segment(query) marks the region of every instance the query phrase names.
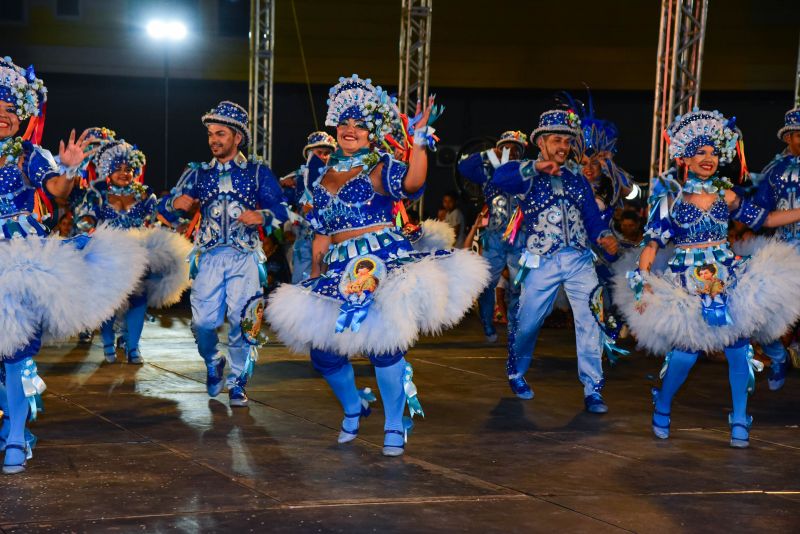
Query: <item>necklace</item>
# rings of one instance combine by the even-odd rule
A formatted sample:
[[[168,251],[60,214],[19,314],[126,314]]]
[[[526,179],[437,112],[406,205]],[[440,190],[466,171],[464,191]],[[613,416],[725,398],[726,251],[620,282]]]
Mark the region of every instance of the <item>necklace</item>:
[[[13,164],[22,153],[23,149],[22,144],[24,140],[20,137],[8,137],[0,142],[0,158],[5,157],[6,159],[6,164]]]
[[[367,168],[377,163],[376,158],[377,154],[366,148],[358,150],[354,155],[346,156],[339,148],[332,154],[328,162],[328,167],[333,169],[338,172],[346,172],[357,167],[363,167]]]
[[[135,191],[133,185],[129,184],[125,186],[120,187],[110,183],[109,186],[109,193],[118,196],[135,196]]]

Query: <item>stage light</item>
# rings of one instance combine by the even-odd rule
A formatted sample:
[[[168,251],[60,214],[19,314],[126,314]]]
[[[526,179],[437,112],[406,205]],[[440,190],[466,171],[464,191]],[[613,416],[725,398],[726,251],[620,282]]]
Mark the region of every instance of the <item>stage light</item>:
[[[149,21],[146,27],[147,32],[150,37],[156,40],[162,40],[179,41],[185,39],[188,34],[188,30],[186,26],[183,22],[175,20],[166,21],[158,19],[154,19]]]

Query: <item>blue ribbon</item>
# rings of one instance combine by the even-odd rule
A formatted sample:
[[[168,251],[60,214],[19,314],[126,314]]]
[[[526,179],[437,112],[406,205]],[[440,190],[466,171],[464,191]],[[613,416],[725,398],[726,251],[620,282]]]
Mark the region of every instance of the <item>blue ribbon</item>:
[[[424,418],[424,412],[421,406],[421,404],[418,398],[418,392],[416,386],[412,381],[413,375],[413,369],[410,363],[406,363],[403,378],[403,385],[406,396],[410,417],[413,418],[417,413]]]
[[[733,324],[733,321],[729,313],[727,305],[727,295],[720,294],[714,297],[707,295],[702,295],[702,314],[705,321],[712,326],[724,326]]]
[[[358,332],[362,323],[366,317],[370,306],[373,300],[370,294],[363,302],[345,302],[340,308],[340,313],[337,319],[335,332],[340,333],[349,327],[354,332]]]

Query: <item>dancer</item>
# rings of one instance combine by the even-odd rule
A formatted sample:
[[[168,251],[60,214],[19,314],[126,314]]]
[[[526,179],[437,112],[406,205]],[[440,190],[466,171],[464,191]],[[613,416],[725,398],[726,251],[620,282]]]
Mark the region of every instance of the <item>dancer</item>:
[[[228,344],[230,371],[227,377],[229,404],[234,407],[245,407],[248,403],[245,387],[257,353],[243,334],[242,319],[258,307],[262,297],[261,286],[266,283],[265,262],[260,233],[270,234],[288,217],[286,205],[277,180],[267,165],[258,159],[245,157],[238,147],[249,145],[248,118],[246,110],[234,102],[222,101],[201,118],[207,129],[208,142],[213,158],[209,163],[191,163],[171,193],[159,201],[159,211],[165,220],[172,222],[196,210],[201,215],[190,263],[194,280],[191,291],[192,325],[199,352],[207,367],[207,392],[213,398],[223,389],[223,373],[227,359],[217,350],[218,340],[216,330],[224,321],[226,313],[229,325]]]
[[[51,217],[53,199],[68,199],[89,141],[84,134],[77,138],[73,130],[67,142],[60,142],[58,166],[49,151],[38,146],[44,124],[43,110],[47,93],[41,80],[36,77],[33,67],[22,70],[7,57],[0,59],[0,231],[0,303],[0,322],[3,326],[0,345],[4,389],[0,389],[0,410],[4,412],[0,438],[0,448],[5,450],[2,473],[12,474],[24,471],[36,439],[25,429],[28,418],[35,419],[39,406],[38,396],[46,387],[38,374],[33,358],[39,351],[43,338],[65,338],[96,327],[123,302],[142,273],[142,249],[135,240],[116,230],[101,227],[91,238],[84,235],[71,239],[45,239],[50,230],[43,222]],[[30,119],[23,137],[16,137],[22,122]]]
[[[361,417],[369,414],[368,400],[374,400],[370,393],[357,390],[349,357],[365,354],[374,366],[385,414],[383,455],[392,456],[402,455],[411,421],[402,417],[407,403],[411,414],[422,413],[405,354],[421,333],[435,333],[458,322],[488,282],[487,264],[478,256],[465,250],[418,252],[394,225],[393,205],[398,201],[421,197],[427,173],[427,147],[433,143],[431,123],[437,114],[431,98],[422,112],[408,122],[414,144],[403,151],[411,158],[406,165],[381,150],[383,146],[399,144],[402,129],[398,109],[385,91],[354,75],[343,79],[330,90],[326,126],[335,126],[338,148],[326,165],[312,157],[308,170],[314,205],[309,217],[315,231],[313,277],[299,285],[281,285],[271,296],[266,316],[281,340],[297,352],[310,352],[313,367],[323,375],[345,410],[338,443],[350,442],[357,437]]]
[[[115,228],[132,231],[133,235],[139,239],[147,252],[148,271],[138,291],[128,299],[127,308],[124,312],[124,345],[128,363],[138,365],[143,363],[139,343],[148,307],[160,308],[177,303],[189,284],[189,269],[185,260],[191,249],[189,242],[182,236],[162,228],[155,227],[157,200],[150,188],[140,182],[146,162],[145,156],[140,150],[124,141],[111,141],[104,144],[96,156],[96,178],[76,211],[78,229],[88,231],[103,223]],[[104,355],[107,362],[112,363],[116,362],[116,343],[114,327],[116,318],[116,313],[101,325]]]
[[[800,188],[800,108],[795,108],[786,112],[784,124],[778,131],[778,138],[786,144],[786,148],[762,171],[754,201],[767,211],[794,209],[800,207],[800,196],[797,192]],[[788,369],[787,352],[781,339],[782,332],[775,338],[762,340],[762,350],[770,357],[771,363],[768,376],[768,386],[770,390],[778,390],[783,387]],[[777,238],[800,249],[800,224],[795,223],[778,228],[776,234]]]
[[[615,301],[641,346],[656,354],[666,353],[660,389],[653,389],[654,411],[651,430],[660,439],[669,438],[672,399],[687,377],[700,351],[724,351],[728,362],[733,409],[729,417],[732,447],[747,448],[752,419],[746,412],[748,393],[754,385],[753,367],[762,365],[754,359],[749,337],[773,332],[781,333],[800,316],[800,252],[780,242],[766,242],[750,257],[739,257],[732,252],[727,241],[729,218],[734,218],[756,229],[762,226],[775,227],[800,221],[800,208],[769,213],[735,193],[729,180],[717,174],[718,164],[732,162],[736,151],[738,135],[733,129],[734,125],[718,112],[696,111],[676,118],[667,131],[670,140],[669,153],[686,176],[682,183],[676,180],[674,171],[660,179],[651,198],[651,213],[645,233],[646,244],[638,260],[638,269],[625,273],[623,268],[615,274]],[[671,241],[675,246],[664,268],[656,267],[656,251]],[[626,276],[633,292],[626,288]]]
[[[604,385],[602,365],[602,341],[600,329],[589,308],[590,293],[598,284],[590,248],[595,243],[612,255],[617,252],[617,242],[601,217],[588,182],[582,177],[571,172],[566,165],[574,139],[581,134],[579,120],[573,111],[553,110],[541,114],[538,126],[530,136],[541,152],[537,160],[509,161],[495,170],[491,183],[503,191],[521,196],[520,202],[527,234],[526,248],[519,262],[519,270],[514,282],[523,284],[514,322],[509,329],[507,372],[511,389],[521,399],[533,399],[534,393],[523,377],[531,364],[533,351],[544,319],[551,313],[558,290],[563,285],[573,310],[577,345],[578,377],[584,388],[585,409],[592,413],[605,413],[609,410],[600,393]]]
[[[517,213],[518,203],[516,196],[502,191],[490,182],[494,169],[510,160],[520,160],[524,154],[528,143],[527,136],[519,131],[507,131],[502,133],[494,148],[468,156],[458,163],[458,170],[464,178],[483,186],[484,199],[488,209],[488,225],[481,235],[482,255],[489,263],[491,276],[488,286],[480,296],[478,301],[481,321],[487,341],[493,344],[498,338],[493,322],[495,303],[495,290],[503,271],[507,266],[511,280],[516,277],[520,255],[525,245],[525,233],[519,229],[522,217]],[[509,309],[515,309],[519,294],[519,284],[509,288]],[[504,235],[513,218],[514,225],[508,236]]]
[[[292,229],[295,234],[292,259],[292,283],[297,283],[308,278],[311,272],[313,231],[305,216],[311,208],[311,201],[310,194],[304,183],[305,163],[292,173],[282,178],[280,182],[285,196],[296,217],[292,217],[293,221]],[[311,132],[307,139],[307,143],[303,149],[303,160],[307,162],[311,153],[325,163],[336,148],[336,141],[331,135],[322,131]]]

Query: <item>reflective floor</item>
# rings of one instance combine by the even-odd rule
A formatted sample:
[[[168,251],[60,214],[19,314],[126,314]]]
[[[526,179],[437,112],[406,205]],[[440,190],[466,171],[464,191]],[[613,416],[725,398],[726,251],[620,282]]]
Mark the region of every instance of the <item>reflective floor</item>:
[[[195,350],[185,311],[177,310],[146,326],[141,350],[148,363],[141,367],[104,363],[99,338],[91,346],[63,344],[46,348],[38,359],[40,372],[49,386],[45,395],[46,411],[32,427],[40,442],[25,474],[0,477],[0,531],[5,532],[513,532],[730,532],[735,531],[798,532],[800,525],[800,372],[791,373],[782,392],[769,392],[761,375],[750,408],[755,420],[750,450],[729,449],[726,417],[730,407],[726,364],[699,362],[673,407],[673,433],[668,441],[655,440],[649,430],[651,404],[648,396],[661,362],[637,354],[608,371],[605,396],[612,411],[603,417],[584,413],[571,331],[545,328],[529,378],[537,397],[521,402],[511,394],[504,376],[504,345],[486,345],[474,315],[440,338],[422,340],[410,355],[427,418],[418,422],[403,458],[381,457],[383,415],[379,403],[354,443],[335,444],[342,413],[330,391],[305,358],[274,344],[262,349],[246,409],[229,409],[226,394],[209,400],[204,388],[204,367]],[[355,365],[359,385],[377,388],[370,364],[359,360]]]

